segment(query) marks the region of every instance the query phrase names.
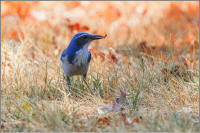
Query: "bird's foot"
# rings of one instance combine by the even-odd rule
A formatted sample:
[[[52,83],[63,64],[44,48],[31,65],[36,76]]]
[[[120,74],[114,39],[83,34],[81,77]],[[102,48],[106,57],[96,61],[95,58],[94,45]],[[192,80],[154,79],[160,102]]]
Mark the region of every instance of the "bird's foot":
[[[67,75],[66,83],[69,87],[71,84],[70,79]]]
[[[87,74],[83,75],[83,80],[84,82],[87,86],[89,89],[89,86],[86,80],[86,75]]]

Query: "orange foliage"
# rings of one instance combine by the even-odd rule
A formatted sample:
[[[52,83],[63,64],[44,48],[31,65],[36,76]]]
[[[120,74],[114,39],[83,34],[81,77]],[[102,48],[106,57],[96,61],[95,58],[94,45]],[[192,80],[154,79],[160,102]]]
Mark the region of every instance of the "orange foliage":
[[[76,32],[81,32],[106,33],[111,32],[114,34],[110,34],[112,40],[106,39],[108,45],[113,44],[112,46],[113,48],[115,43],[120,43],[121,40],[126,40],[121,42],[128,43],[129,39],[131,41],[138,38],[132,38],[135,28],[132,28],[131,23],[135,21],[134,16],[138,5],[134,4],[128,7],[126,11],[122,10],[120,6],[124,6],[122,4],[119,6],[110,2],[104,2],[96,4],[92,2],[90,3],[83,3],[79,1],[70,1],[64,2],[64,9],[62,10],[67,12],[68,17],[63,17],[61,14],[60,21],[58,17],[55,13],[43,13],[48,16],[45,21],[37,22],[37,19],[32,19],[35,17],[30,17],[35,5],[39,5],[38,1],[34,2],[28,1],[7,1],[2,3],[5,7],[2,13],[2,19],[5,16],[15,15],[19,16],[19,20],[13,22],[16,23],[20,22],[20,25],[32,25],[32,24],[38,28],[40,26],[48,27],[57,33],[61,31],[62,26],[56,26],[57,23],[62,25],[62,18],[64,21],[64,26],[66,26],[68,31],[73,33]],[[178,2],[170,2],[171,4],[166,8],[162,9],[161,13],[163,13],[162,20],[164,20],[160,29],[161,29],[160,34],[157,34],[157,36],[149,37],[156,42],[154,46],[156,49],[156,44],[164,45],[172,43],[174,47],[181,47],[188,44],[193,44],[191,52],[195,56],[196,44],[198,45],[198,40],[196,31],[195,27],[200,23],[194,24],[199,14],[199,9],[198,5],[195,5],[188,2],[181,4]],[[111,63],[118,63],[118,59],[114,52],[108,50],[108,54],[92,47],[90,50],[94,58],[100,57],[102,61],[108,60]],[[4,33],[7,34],[8,39],[13,39],[17,41],[24,38],[24,31],[18,30],[14,27],[10,26],[11,28],[6,31],[6,27]],[[140,46],[139,47],[141,51],[147,54],[152,54],[152,49],[151,44],[146,36],[137,35],[141,37],[139,43],[135,43]],[[69,9],[73,9],[74,7],[75,15],[80,9],[80,12],[89,12],[89,15],[80,17],[84,18],[84,23],[74,20],[74,16],[68,15],[71,13]],[[150,8],[141,6],[143,10],[139,11],[141,22],[137,26],[143,25],[143,17],[150,12]],[[104,20],[99,23],[105,25],[101,27],[95,27],[95,25],[99,19]],[[147,27],[141,30],[147,29],[145,32],[150,35],[149,29],[147,25]],[[87,19],[91,21],[91,23],[87,25]],[[183,30],[183,34],[179,32]],[[92,7],[98,7],[97,9]],[[14,28],[15,30],[9,30]],[[141,31],[135,31],[138,33]],[[55,47],[59,47],[56,44]],[[34,53],[32,57],[35,57]],[[119,37],[119,42],[117,37]],[[92,9],[92,12],[89,10]],[[127,14],[132,13],[134,14]]]
[[[66,9],[71,9],[81,6],[81,2],[79,1],[68,1],[64,3],[66,4],[64,5],[68,8]]]
[[[195,16],[199,16],[199,9],[198,5],[200,4],[198,4],[195,6],[190,3],[185,4],[187,8],[185,9],[179,4],[176,3],[176,2],[172,2],[174,3],[171,3],[170,8],[165,10],[164,10],[163,14],[165,15],[163,16],[167,16],[176,20],[180,20],[181,18],[182,16],[182,18],[186,17],[187,19],[191,19],[190,18]]]
[[[24,39],[24,35],[23,31],[19,30],[21,31],[13,30],[12,30],[9,37],[11,38],[9,39],[15,39],[13,40],[19,41],[19,37],[22,37],[20,38]]]
[[[108,5],[105,10],[99,11],[98,10],[97,14],[99,18],[103,18],[107,23],[110,23],[120,18],[121,16],[121,12],[118,10],[120,9],[118,9],[112,5]]]
[[[172,3],[171,2],[170,9],[165,10],[164,13],[165,16],[170,16],[176,20],[179,20],[181,16],[182,13],[183,15],[183,10],[180,8],[181,7],[176,4]]]
[[[21,18],[23,19],[27,17],[28,16],[30,16],[30,12],[33,7],[33,4],[37,4],[40,2],[38,1],[31,1],[33,2],[27,1],[28,2],[24,1],[5,1],[5,4],[9,7],[6,9],[9,9],[5,11],[3,15],[2,13],[2,16],[9,15],[16,15],[16,14]]]
[[[189,14],[192,16],[199,16],[199,2],[196,6],[192,6],[191,3],[188,3],[187,5]]]

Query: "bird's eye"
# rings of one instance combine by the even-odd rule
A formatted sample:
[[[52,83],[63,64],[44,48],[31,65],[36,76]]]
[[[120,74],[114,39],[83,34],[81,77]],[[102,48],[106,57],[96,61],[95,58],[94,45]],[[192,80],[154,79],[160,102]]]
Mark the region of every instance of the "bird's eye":
[[[87,39],[87,36],[83,36],[83,39]]]

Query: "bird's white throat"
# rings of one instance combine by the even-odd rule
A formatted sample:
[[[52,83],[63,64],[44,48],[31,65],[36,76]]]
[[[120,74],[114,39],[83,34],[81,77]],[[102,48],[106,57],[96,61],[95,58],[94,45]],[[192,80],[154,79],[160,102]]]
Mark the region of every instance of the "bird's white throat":
[[[89,43],[86,44],[82,47],[84,48],[82,48],[78,51],[76,52],[76,56],[74,61],[76,65],[87,64],[88,64],[88,58],[89,54],[88,51],[89,53],[88,49]]]

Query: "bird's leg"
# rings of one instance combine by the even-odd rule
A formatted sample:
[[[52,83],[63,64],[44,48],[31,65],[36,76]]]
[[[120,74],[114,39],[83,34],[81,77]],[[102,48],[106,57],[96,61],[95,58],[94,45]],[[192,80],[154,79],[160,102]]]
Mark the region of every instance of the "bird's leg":
[[[89,89],[89,86],[86,81],[87,74],[84,74],[83,76],[83,80]]]
[[[84,74],[83,77],[84,80],[86,81],[87,74]]]
[[[69,76],[66,76],[66,79],[67,85],[71,85]]]
[[[87,85],[86,78],[87,74],[84,74],[83,76],[83,80]]]

